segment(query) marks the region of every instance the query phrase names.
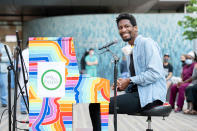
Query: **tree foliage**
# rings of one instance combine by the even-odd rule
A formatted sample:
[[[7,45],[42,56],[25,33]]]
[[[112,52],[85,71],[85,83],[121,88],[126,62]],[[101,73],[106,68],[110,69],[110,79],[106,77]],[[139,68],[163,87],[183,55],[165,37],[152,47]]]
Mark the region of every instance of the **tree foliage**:
[[[185,20],[179,21],[178,20],[178,25],[183,27],[185,30],[183,34],[184,38],[184,39],[191,40],[196,39],[197,37],[197,0],[190,0],[189,5],[186,7],[187,11],[187,12],[192,13],[193,13],[193,14],[185,16],[184,19]]]

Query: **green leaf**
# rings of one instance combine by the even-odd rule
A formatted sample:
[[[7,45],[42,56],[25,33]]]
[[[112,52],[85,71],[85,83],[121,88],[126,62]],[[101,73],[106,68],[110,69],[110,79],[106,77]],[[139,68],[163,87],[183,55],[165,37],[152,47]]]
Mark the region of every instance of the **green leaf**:
[[[197,37],[197,18],[196,18],[192,15],[186,15],[188,16],[184,16],[184,20],[177,21],[179,22],[177,24],[185,29],[184,34],[183,32],[184,39],[191,40],[196,39]],[[197,6],[194,6],[195,4],[197,5],[197,0],[190,0],[189,5],[187,7],[187,11],[190,12],[197,12]]]

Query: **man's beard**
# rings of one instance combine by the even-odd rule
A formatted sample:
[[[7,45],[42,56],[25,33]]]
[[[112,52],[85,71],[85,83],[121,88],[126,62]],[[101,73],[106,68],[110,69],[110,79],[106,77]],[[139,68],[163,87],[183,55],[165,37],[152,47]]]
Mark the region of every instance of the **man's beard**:
[[[125,42],[127,42],[131,40],[132,38],[131,36],[130,38],[124,39],[122,40]]]
[[[128,41],[132,40],[132,36],[130,32],[129,35],[130,33],[130,37],[125,39],[122,37],[122,38],[124,42],[128,42]]]

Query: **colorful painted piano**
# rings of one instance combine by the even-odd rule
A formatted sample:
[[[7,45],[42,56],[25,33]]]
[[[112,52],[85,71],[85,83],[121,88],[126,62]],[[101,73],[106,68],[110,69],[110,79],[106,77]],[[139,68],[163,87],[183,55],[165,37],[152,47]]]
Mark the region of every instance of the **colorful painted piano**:
[[[29,130],[36,131],[72,131],[73,118],[72,115],[72,104],[81,103],[101,103],[101,121],[102,131],[108,131],[108,114],[109,110],[110,86],[110,81],[103,78],[94,77],[90,77],[86,75],[80,75],[78,67],[73,40],[73,38],[69,37],[33,37],[29,39],[29,100],[30,104],[29,123]]]

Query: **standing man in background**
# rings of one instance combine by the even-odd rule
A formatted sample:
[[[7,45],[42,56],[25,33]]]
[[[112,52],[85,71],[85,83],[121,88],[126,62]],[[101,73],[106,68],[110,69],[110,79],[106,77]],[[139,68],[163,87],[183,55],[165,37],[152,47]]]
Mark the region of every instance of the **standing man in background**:
[[[96,67],[98,63],[98,59],[97,58],[94,54],[94,49],[92,48],[89,49],[89,54],[87,55],[85,59],[86,65],[86,73],[90,75],[92,77],[96,77],[97,75],[97,67]]]
[[[8,77],[8,72],[7,68],[9,63],[9,59],[7,55],[6,51],[4,47],[4,44],[2,43],[0,43],[0,88],[1,102],[1,106],[3,107],[7,107],[7,103],[8,89],[7,90],[8,86],[8,79],[7,81]],[[12,57],[11,52],[9,46],[6,45],[8,49],[11,59]]]

